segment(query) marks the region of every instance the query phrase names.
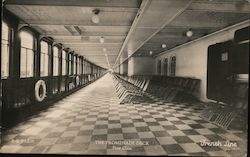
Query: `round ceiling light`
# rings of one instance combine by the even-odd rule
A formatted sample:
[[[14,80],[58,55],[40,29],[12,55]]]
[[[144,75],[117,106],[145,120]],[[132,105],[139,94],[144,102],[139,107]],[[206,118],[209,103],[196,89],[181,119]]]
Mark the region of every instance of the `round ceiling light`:
[[[103,48],[103,52],[106,52],[106,48]]]
[[[166,44],[162,44],[162,46],[161,44],[162,48],[166,48]]]
[[[104,43],[104,37],[100,37],[100,43]]]
[[[92,19],[92,22],[95,23],[99,23],[100,21],[99,15],[98,15],[100,11],[99,9],[95,9],[92,11],[94,14],[91,19]]]
[[[189,30],[186,32],[186,36],[188,37],[192,37],[193,35],[193,31]]]
[[[152,55],[153,53],[153,51],[149,51],[149,54]]]

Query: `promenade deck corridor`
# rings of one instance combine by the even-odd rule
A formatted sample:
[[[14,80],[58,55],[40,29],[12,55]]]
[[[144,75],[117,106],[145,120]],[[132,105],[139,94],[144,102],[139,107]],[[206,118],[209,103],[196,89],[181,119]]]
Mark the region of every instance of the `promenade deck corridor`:
[[[1,153],[13,153],[76,154],[139,155],[162,155],[207,156],[243,156],[247,149],[246,140],[246,134],[239,132],[241,131],[233,132],[227,131],[199,117],[199,112],[182,104],[162,103],[156,101],[152,103],[126,104],[119,104],[119,100],[116,95],[114,86],[111,74],[108,73],[95,82],[56,103],[49,108],[32,117],[28,120],[23,122],[11,129],[4,135],[3,145],[1,149]],[[203,146],[201,141],[221,142],[221,146]],[[238,146],[225,146],[226,141],[236,144]]]

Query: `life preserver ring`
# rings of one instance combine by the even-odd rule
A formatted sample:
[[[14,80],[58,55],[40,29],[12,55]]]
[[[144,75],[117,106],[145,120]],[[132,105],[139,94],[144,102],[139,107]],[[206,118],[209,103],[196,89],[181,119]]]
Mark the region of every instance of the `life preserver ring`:
[[[80,80],[79,76],[76,76],[76,85],[79,85],[80,84]]]
[[[46,84],[44,80],[40,80],[36,82],[35,87],[35,97],[38,102],[41,102],[45,99],[46,95]]]

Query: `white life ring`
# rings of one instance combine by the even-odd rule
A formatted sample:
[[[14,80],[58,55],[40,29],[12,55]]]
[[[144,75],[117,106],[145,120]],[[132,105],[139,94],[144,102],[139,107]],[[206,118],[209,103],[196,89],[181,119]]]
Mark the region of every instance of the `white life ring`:
[[[38,102],[41,102],[45,99],[46,95],[46,84],[44,80],[40,80],[36,82],[35,87],[35,97]]]
[[[80,84],[80,80],[79,76],[76,76],[76,85],[79,85]]]

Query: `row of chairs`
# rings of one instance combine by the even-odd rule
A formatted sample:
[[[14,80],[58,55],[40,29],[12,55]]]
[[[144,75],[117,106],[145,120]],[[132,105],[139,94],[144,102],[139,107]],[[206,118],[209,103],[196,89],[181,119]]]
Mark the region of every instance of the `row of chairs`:
[[[114,74],[114,78],[116,81],[116,86],[118,94],[120,99],[128,98],[129,96],[129,101],[127,102],[132,102],[140,100],[145,102],[148,98],[152,96],[163,100],[169,102],[177,101],[178,102],[196,101],[199,99],[195,98],[199,95],[200,80],[199,79],[191,78],[180,77],[158,76],[130,76]]]
[[[120,78],[132,84],[140,89],[140,90],[145,91],[146,91],[147,88],[152,77],[153,76],[139,76],[141,75],[133,76],[129,76],[131,77],[124,75],[116,75]]]
[[[126,76],[116,75],[114,73],[113,78],[115,85],[116,91],[118,96],[121,101],[120,103],[137,103],[141,102],[150,101],[149,97],[148,97],[145,95],[145,91],[148,85],[150,80],[142,77],[134,78],[136,77],[128,77]]]
[[[206,103],[200,102],[197,98],[199,92],[200,84],[200,80],[193,78],[176,77],[160,76],[126,76],[115,74],[114,75],[115,86],[119,97],[121,99],[121,103],[135,103],[139,102],[147,103],[154,102],[157,97],[159,101],[172,102],[176,105],[181,104],[187,107],[192,108],[200,112],[200,116],[206,120],[218,125],[226,129],[247,130],[245,122],[248,121],[241,115],[247,115],[239,110],[231,108],[230,106],[225,105],[221,105],[213,103]]]
[[[179,77],[159,76],[154,76],[151,80],[146,92],[150,93],[156,96],[161,98],[166,101],[187,101],[196,99],[199,93],[200,81],[199,79],[191,78]]]

